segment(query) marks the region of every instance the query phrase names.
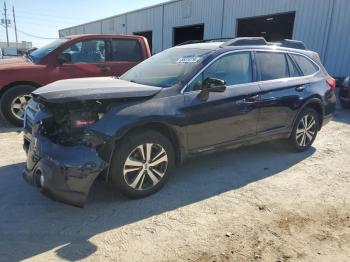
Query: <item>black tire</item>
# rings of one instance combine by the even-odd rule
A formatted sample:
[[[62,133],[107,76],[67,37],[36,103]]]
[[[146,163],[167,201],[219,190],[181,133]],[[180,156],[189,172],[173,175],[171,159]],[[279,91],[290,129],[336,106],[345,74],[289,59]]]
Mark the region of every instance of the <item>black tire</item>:
[[[18,86],[14,86],[9,89],[2,95],[0,105],[2,114],[5,119],[12,124],[19,127],[23,125],[23,119],[19,119],[11,110],[12,104],[15,98],[22,96],[28,95],[33,91],[35,90],[35,87],[28,85],[16,85]]]
[[[320,123],[320,119],[319,115],[314,109],[310,108],[305,108],[299,115],[296,120],[291,134],[289,138],[289,144],[294,151],[298,152],[302,152],[308,150],[312,145],[317,136],[317,134],[319,130]],[[302,141],[304,141],[300,138],[300,131],[302,126],[303,128],[303,124],[302,122],[306,115],[307,117],[308,115],[308,121],[312,122],[312,117],[315,121],[315,123],[313,127],[309,130],[308,134],[303,135],[303,133],[301,136],[305,136],[305,145],[303,145]],[[312,134],[313,131],[314,133],[311,140],[309,136],[308,136]],[[298,131],[298,135],[297,137],[297,133]]]
[[[160,133],[149,129],[143,129],[136,132],[133,132],[121,140],[117,145],[115,152],[113,153],[110,170],[109,177],[113,185],[122,193],[126,196],[132,198],[143,198],[156,192],[164,185],[168,178],[170,173],[174,166],[175,158],[174,148],[170,140]],[[127,173],[127,176],[124,177],[124,167],[132,169],[127,165],[125,165],[127,160],[133,156],[130,154],[139,154],[138,157],[141,157],[141,151],[134,152],[141,145],[147,144],[155,144],[150,151],[154,150],[157,155],[157,150],[164,149],[168,160],[166,167],[164,168],[165,162],[162,163],[155,167],[147,166],[147,171],[143,165],[139,170]],[[161,178],[158,175],[157,178],[160,178],[158,184],[151,185],[151,187],[142,189],[135,189],[130,184],[134,184],[138,187],[150,184],[152,180],[148,174],[149,170],[154,174],[154,168],[158,168],[163,167],[164,174]],[[139,179],[140,182],[135,182],[142,172],[144,173],[144,178]],[[144,147],[143,147],[145,154],[148,150]],[[127,181],[130,177],[130,181]]]

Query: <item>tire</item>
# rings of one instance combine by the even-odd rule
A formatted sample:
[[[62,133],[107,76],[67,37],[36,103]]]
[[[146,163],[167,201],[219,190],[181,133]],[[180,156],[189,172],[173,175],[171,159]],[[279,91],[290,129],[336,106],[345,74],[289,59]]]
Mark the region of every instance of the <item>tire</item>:
[[[23,115],[26,104],[30,97],[29,98],[30,93],[36,89],[35,87],[28,85],[19,85],[12,87],[8,90],[2,95],[0,105],[2,114],[5,119],[12,124],[19,127],[23,125],[23,116],[21,117],[19,116]]]
[[[168,178],[170,173],[174,166],[175,158],[174,148],[170,140],[160,133],[149,129],[143,129],[136,132],[131,133],[121,140],[112,156],[111,166],[109,176],[112,183],[121,193],[130,198],[143,198],[156,192],[164,185]],[[147,152],[151,152],[151,156],[147,156]],[[142,155],[143,151],[144,158]]]
[[[289,138],[289,144],[294,151],[298,152],[302,152],[308,150],[312,145],[317,136],[319,129],[320,123],[320,119],[318,113],[314,109],[310,108],[305,108],[299,115],[296,120],[291,134]],[[304,127],[305,120],[308,127]]]

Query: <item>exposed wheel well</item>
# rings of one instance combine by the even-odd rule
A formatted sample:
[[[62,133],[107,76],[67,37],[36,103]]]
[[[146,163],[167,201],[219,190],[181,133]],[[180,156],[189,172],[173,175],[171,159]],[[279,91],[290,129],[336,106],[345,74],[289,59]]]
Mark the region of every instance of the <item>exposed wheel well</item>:
[[[323,121],[323,111],[322,107],[319,103],[315,102],[312,102],[308,104],[304,107],[307,108],[311,108],[315,110],[318,114],[319,118],[319,129],[321,129]]]
[[[39,88],[41,85],[34,82],[26,81],[17,81],[19,82],[14,82],[5,86],[4,87],[0,89],[0,97],[7,91],[13,87],[15,86],[22,85],[27,85],[32,86],[36,88]]]
[[[176,158],[176,162],[177,164],[181,162],[182,161],[182,157],[180,143],[179,139],[177,135],[173,129],[165,124],[159,123],[155,122],[157,123],[149,123],[142,125],[131,128],[133,129],[128,130],[128,132],[119,139],[122,139],[127,135],[133,132],[137,131],[141,129],[150,129],[156,131],[160,133],[169,139],[173,146],[175,151]]]

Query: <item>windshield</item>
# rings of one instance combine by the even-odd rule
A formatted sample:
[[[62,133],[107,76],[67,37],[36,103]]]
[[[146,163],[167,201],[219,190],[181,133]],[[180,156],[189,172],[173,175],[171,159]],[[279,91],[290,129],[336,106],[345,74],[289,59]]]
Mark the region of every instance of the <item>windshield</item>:
[[[70,39],[66,39],[62,38],[63,39],[58,39],[54,41],[49,44],[42,47],[34,51],[27,55],[27,56],[32,62],[36,64],[40,63],[41,59],[56,49],[61,45],[69,40]]]
[[[148,59],[131,69],[119,78],[121,79],[141,84],[156,86],[166,88],[174,85],[180,82],[184,77],[184,76],[190,72],[209,55],[213,51],[208,50],[189,48],[171,48],[156,55]]]

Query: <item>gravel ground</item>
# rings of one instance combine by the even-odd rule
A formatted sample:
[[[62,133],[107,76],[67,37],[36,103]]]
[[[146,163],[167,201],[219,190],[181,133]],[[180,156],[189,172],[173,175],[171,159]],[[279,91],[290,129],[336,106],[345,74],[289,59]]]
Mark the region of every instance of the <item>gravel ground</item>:
[[[11,128],[0,127],[0,261],[32,260],[41,261],[59,260],[124,261],[336,261],[350,261],[350,111],[337,111],[334,121],[324,128],[309,151],[298,154],[289,152],[277,141],[195,159],[178,168],[161,192],[147,198],[139,200],[128,200],[103,183],[95,183],[86,207],[81,209],[51,201],[24,182],[21,176],[25,155],[22,149],[22,135]]]

